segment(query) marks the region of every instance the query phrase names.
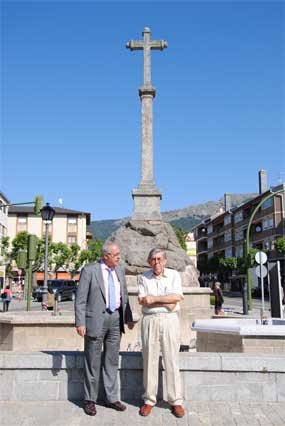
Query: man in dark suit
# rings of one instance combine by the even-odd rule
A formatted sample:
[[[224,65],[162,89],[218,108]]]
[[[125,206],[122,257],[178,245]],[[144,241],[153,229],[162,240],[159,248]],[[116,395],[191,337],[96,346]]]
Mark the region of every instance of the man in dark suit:
[[[128,301],[127,287],[124,272],[118,265],[120,260],[120,249],[114,242],[108,242],[103,245],[100,261],[87,265],[82,269],[75,304],[75,321],[77,333],[85,339],[84,380],[84,410],[87,415],[96,415],[96,404],[98,395],[102,348],[103,346],[102,367],[103,378],[106,397],[106,406],[122,412],[127,407],[118,400],[118,390],[117,375],[121,334],[124,330],[124,324],[127,323],[129,328],[133,328],[132,315]]]

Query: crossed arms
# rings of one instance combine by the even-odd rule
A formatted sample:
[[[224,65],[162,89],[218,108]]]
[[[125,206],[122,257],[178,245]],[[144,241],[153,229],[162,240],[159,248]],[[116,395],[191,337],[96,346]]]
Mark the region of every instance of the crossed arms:
[[[162,296],[156,296],[148,295],[144,297],[140,297],[138,298],[140,306],[141,305],[150,308],[160,307],[164,307],[168,309],[169,310],[173,310],[176,306],[176,304],[184,298],[181,295],[173,293],[173,294],[166,295]]]

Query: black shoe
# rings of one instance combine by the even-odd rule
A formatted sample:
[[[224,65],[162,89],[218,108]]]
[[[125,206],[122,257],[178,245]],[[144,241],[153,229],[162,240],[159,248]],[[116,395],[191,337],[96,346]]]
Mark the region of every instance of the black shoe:
[[[95,416],[97,412],[95,403],[92,401],[84,401],[83,407],[86,414],[91,416]]]
[[[105,405],[106,407],[115,409],[117,411],[125,411],[127,407],[119,401],[115,401],[117,402],[109,403],[111,402],[106,402]]]

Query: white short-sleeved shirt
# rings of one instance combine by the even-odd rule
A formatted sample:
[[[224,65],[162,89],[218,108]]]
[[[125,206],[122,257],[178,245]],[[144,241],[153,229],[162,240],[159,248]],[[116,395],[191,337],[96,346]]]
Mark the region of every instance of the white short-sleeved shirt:
[[[178,294],[183,297],[181,278],[179,273],[175,270],[165,268],[162,278],[157,278],[151,269],[138,277],[138,297],[144,297],[149,295],[156,296],[162,296],[172,294]],[[165,307],[162,306],[153,308],[143,307],[143,314],[164,313],[174,312],[181,310],[178,302],[175,309],[171,311]]]

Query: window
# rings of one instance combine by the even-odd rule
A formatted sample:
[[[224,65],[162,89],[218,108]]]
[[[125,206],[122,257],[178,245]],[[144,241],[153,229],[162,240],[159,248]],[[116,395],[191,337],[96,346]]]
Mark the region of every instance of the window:
[[[243,230],[241,229],[237,229],[235,232],[235,241],[238,241],[243,239],[244,235]]]
[[[68,229],[67,230],[68,233],[76,233],[77,231],[77,218],[75,217],[68,217],[67,221],[67,225]]]
[[[226,215],[224,219],[224,225],[227,225],[231,223],[231,215]]]
[[[208,235],[209,234],[213,232],[213,225],[211,224],[209,226],[208,224],[207,230]]]
[[[226,258],[231,257],[232,257],[232,247],[228,247],[230,248],[226,248],[225,251],[225,256]]]
[[[273,203],[273,198],[270,198],[264,202],[261,206],[262,211],[263,210],[266,209],[270,207],[272,207]]]
[[[263,219],[263,230],[270,229],[274,227],[273,218],[274,217],[270,216]]]
[[[213,240],[214,239],[210,238],[208,240],[208,248],[212,248],[213,246]]]
[[[77,243],[77,241],[76,236],[68,236],[67,239],[67,243],[69,246],[75,243]]]
[[[232,239],[232,234],[231,230],[227,230],[229,231],[225,231],[224,236],[224,240],[225,242],[233,240]]]
[[[27,217],[25,216],[18,216],[17,221],[17,233],[25,231],[27,231]]]
[[[243,220],[243,213],[241,209],[240,211],[235,214],[234,217],[234,222],[237,223]]]
[[[243,246],[237,246],[235,250],[236,254],[236,257],[242,257],[243,255]]]

